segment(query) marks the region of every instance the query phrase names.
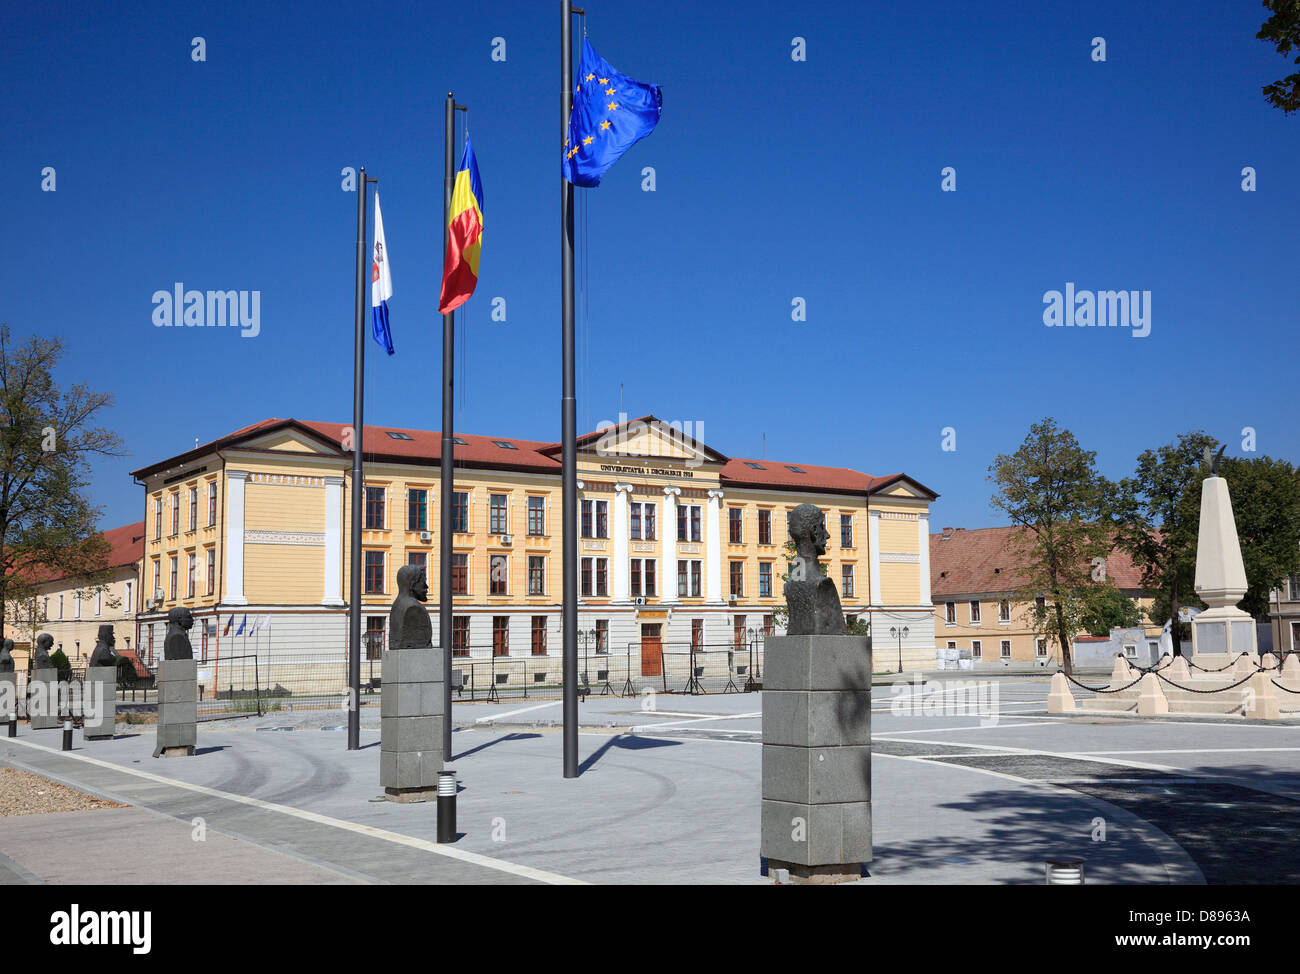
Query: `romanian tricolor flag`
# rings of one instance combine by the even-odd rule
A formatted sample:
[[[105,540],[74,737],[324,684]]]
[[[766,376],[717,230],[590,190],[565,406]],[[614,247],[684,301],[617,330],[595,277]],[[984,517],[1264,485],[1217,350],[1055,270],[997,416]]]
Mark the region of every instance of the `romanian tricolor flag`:
[[[467,137],[461,161],[455,178],[449,215],[448,234],[439,311],[443,315],[451,312],[471,297],[477,283],[483,227],[483,206],[484,196],[472,144]]]

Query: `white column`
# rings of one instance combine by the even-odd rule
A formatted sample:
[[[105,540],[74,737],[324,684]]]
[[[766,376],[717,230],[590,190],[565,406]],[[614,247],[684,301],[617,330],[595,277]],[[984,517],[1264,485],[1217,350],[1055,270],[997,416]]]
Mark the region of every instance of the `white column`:
[[[629,574],[630,570],[629,555],[629,520],[628,499],[632,488],[632,484],[616,484],[613,523],[612,565],[613,577],[613,600],[627,602],[630,596]]]
[[[918,519],[918,535],[920,558],[920,590],[921,600],[919,604],[927,607],[931,606],[931,580],[930,575],[928,515],[920,515]]]
[[[224,602],[233,605],[247,605],[243,589],[244,575],[244,513],[245,485],[249,475],[247,471],[237,470],[227,470],[226,536]]]
[[[677,539],[676,510],[677,498],[681,491],[681,487],[670,486],[662,488],[665,496],[663,507],[663,519],[660,526],[660,531],[666,563],[666,572],[669,582],[668,586],[663,590],[664,601],[675,601],[679,598],[677,587],[677,555],[676,551]]]
[[[343,477],[325,477],[324,586],[323,605],[343,606],[341,593],[342,579],[342,492],[344,481]]]
[[[871,579],[870,588],[871,604],[877,606],[882,605],[881,590],[879,534],[880,511],[869,511],[869,558]]]
[[[721,571],[721,501],[723,490],[708,490],[709,502],[707,512],[707,580],[706,589],[707,601],[711,603],[722,603]]]

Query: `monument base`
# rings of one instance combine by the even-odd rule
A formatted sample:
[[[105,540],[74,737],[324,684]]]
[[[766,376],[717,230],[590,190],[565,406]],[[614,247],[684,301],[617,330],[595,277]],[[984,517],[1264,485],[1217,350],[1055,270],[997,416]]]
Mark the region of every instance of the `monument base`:
[[[443,649],[439,647],[389,649],[384,653],[381,665],[381,724],[380,782],[389,800],[404,802],[429,800],[436,796],[438,772],[444,767],[442,750],[444,715]]]
[[[17,674],[13,671],[0,672],[0,723],[6,724],[18,714],[17,685]]]
[[[158,718],[156,743],[153,756],[194,756],[197,739],[197,660],[164,660],[159,663],[156,683],[158,696]]]
[[[28,690],[28,714],[31,728],[34,730],[59,728],[60,724],[59,713],[59,687],[57,671],[51,667],[33,670],[29,673]]]
[[[115,734],[117,673],[116,666],[97,666],[88,668],[83,687],[83,737],[88,740],[111,739]],[[98,711],[92,716],[92,707]]]
[[[788,871],[793,881],[819,884],[857,880],[861,873],[861,864],[871,861],[871,637],[825,635],[769,637],[765,646],[762,712],[762,783],[760,856]]]
[[[437,796],[436,786],[432,788],[410,788],[404,789],[386,787],[384,797],[389,801],[399,803],[419,803],[435,801]]]
[[[1202,666],[1209,664],[1223,665],[1222,661],[1230,661],[1247,652],[1253,661],[1258,660],[1258,638],[1255,620],[1250,614],[1233,606],[1221,606],[1206,610],[1192,620],[1193,661]]]
[[[856,881],[862,877],[863,871],[861,864],[852,864],[811,866],[774,860],[768,860],[769,876],[776,870],[785,870],[788,875],[788,883],[792,885],[828,885]]]

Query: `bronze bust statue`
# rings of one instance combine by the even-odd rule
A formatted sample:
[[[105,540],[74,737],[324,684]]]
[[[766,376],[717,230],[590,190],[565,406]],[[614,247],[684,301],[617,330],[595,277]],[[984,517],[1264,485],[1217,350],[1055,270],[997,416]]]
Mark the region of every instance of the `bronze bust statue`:
[[[115,667],[120,658],[114,650],[115,642],[114,630],[112,624],[101,624],[98,630],[97,642],[89,660],[89,667],[106,666]]]
[[[0,672],[14,672],[15,668],[15,664],[11,655],[14,644],[13,639],[5,639],[0,646]]]
[[[796,546],[796,557],[784,590],[788,608],[787,635],[811,635],[816,634],[847,635],[847,628],[836,587],[832,579],[820,573],[818,556],[825,554],[828,534],[823,513],[814,505],[806,503],[793,508],[787,516],[789,536]]]
[[[417,565],[408,564],[399,568],[397,574],[398,594],[392,605],[389,618],[389,649],[422,648],[432,648],[432,628],[427,609],[424,604],[428,597],[428,590],[425,569]]]
[[[53,668],[54,664],[51,659],[49,653],[54,643],[54,637],[48,633],[42,633],[36,638],[36,650],[31,662],[31,669]]]
[[[193,660],[193,650],[187,633],[193,627],[193,616],[188,608],[179,605],[168,612],[168,628],[163,647],[165,660]]]

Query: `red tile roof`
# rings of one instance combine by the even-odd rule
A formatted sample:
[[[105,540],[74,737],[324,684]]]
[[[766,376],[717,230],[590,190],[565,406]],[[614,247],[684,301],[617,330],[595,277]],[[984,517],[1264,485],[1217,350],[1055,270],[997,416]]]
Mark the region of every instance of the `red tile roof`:
[[[144,550],[144,521],[111,529],[102,533],[102,537],[108,542],[110,550],[105,564],[106,569],[132,565],[143,558]],[[74,577],[55,574],[50,571],[33,571],[31,575],[31,584],[42,584],[59,580],[66,577]]]
[[[1022,545],[1018,539],[1019,527],[1006,526],[984,529],[958,529],[945,539],[942,533],[930,535],[930,563],[932,599],[938,602],[942,597],[1014,591],[1027,583],[1027,577],[1020,567]],[[1116,549],[1107,558],[1106,570],[1108,578],[1121,590],[1139,590],[1143,588],[1141,573],[1127,553]]]

